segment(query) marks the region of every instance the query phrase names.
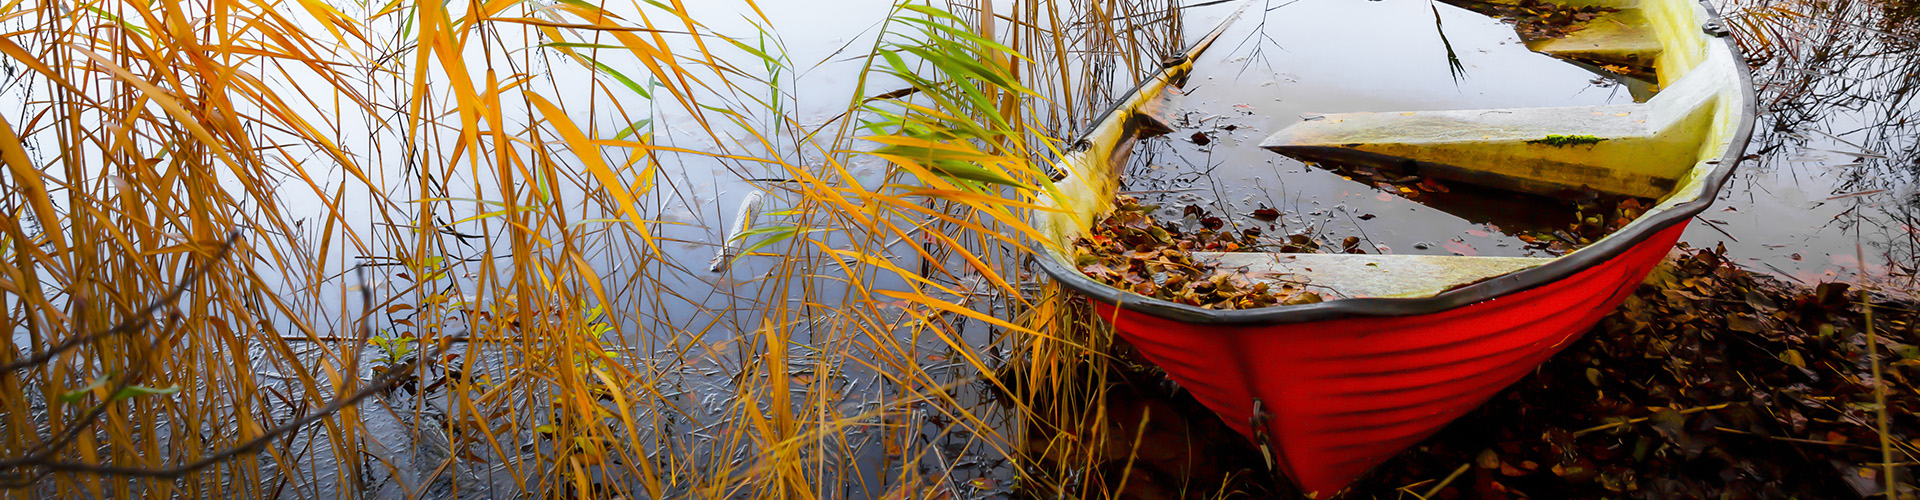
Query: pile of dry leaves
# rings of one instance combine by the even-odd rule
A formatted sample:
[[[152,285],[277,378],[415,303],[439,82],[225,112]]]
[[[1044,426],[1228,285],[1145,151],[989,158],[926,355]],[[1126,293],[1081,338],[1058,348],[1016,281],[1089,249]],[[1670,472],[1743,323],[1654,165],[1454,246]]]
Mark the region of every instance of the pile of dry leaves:
[[[1183,229],[1181,224],[1157,223],[1150,213],[1159,207],[1140,204],[1137,199],[1124,195],[1117,198],[1114,212],[1095,224],[1091,234],[1074,241],[1075,264],[1083,274],[1105,284],[1144,296],[1211,309],[1242,309],[1321,302],[1320,296],[1297,285],[1250,279],[1245,273],[1194,260],[1192,251],[1256,251],[1262,248],[1259,228],[1251,227],[1238,232],[1223,230],[1225,223],[1194,206],[1188,206],[1188,218],[1197,220],[1198,228]],[[1311,247],[1290,242],[1274,250],[1294,252],[1312,251],[1319,246],[1306,238]]]

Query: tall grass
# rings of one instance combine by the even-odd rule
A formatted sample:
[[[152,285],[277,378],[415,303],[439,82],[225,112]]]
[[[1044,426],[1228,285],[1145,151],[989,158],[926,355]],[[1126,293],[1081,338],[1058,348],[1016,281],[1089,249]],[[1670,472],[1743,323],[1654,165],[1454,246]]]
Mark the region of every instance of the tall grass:
[[[744,33],[712,27],[676,0],[597,5],[579,1],[349,4],[223,0],[17,1],[0,7],[8,105],[1,130],[4,320],[12,331],[0,356],[0,477],[17,497],[454,497],[927,497],[974,490],[1099,497],[1108,487],[1083,471],[1106,456],[1104,437],[1060,429],[1100,429],[1105,337],[1077,303],[1024,268],[1027,213],[1049,190],[1042,166],[1080,126],[1178,47],[1177,13],[1123,2],[895,4],[867,48],[848,53],[862,68],[844,110],[824,120],[803,117],[795,79],[813,68],[789,58],[776,21],[748,2]],[[745,252],[717,279],[688,254],[721,246],[718,188],[674,172],[715,171],[733,198],[755,188],[774,201],[736,241]]]

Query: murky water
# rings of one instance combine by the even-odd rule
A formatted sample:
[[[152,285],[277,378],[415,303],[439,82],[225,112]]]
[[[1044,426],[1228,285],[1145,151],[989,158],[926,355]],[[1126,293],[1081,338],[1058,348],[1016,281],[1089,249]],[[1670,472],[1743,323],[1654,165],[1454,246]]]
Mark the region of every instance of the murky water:
[[[1244,224],[1261,224],[1244,215],[1270,206],[1288,215],[1263,230],[1322,235],[1325,242],[1360,236],[1370,249],[1398,253],[1542,256],[1508,234],[1541,206],[1538,201],[1488,193],[1468,197],[1422,193],[1418,202],[1255,147],[1266,135],[1315,113],[1608,104],[1632,100],[1625,84],[1524,48],[1510,25],[1444,4],[1410,0],[1339,2],[1305,0],[1285,4],[1238,26],[1227,38],[1242,40],[1232,51],[1214,51],[1199,66],[1183,107],[1182,130],[1149,143],[1127,187],[1173,209],[1162,215],[1177,221],[1178,207],[1195,202]],[[1756,72],[1763,111],[1748,156],[1719,202],[1691,225],[1683,240],[1696,247],[1723,244],[1748,267],[1804,283],[1863,277],[1895,289],[1912,289],[1920,238],[1915,217],[1915,121],[1920,118],[1910,95],[1915,85],[1916,39],[1910,12],[1858,2],[1815,5],[1793,2],[1768,3],[1801,16],[1757,15],[1762,6],[1735,2],[1721,7],[1735,27],[1750,30],[1773,26],[1765,41],[1747,34],[1740,37]],[[1442,31],[1465,67],[1464,75],[1450,71]]]

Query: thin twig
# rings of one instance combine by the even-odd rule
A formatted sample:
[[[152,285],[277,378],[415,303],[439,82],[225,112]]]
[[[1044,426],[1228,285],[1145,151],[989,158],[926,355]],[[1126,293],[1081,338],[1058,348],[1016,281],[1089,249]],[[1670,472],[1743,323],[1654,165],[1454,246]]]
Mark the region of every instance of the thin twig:
[[[46,363],[63,353],[81,346],[110,336],[130,333],[149,326],[151,315],[160,308],[173,303],[182,296],[192,283],[196,282],[212,268],[212,263],[222,261],[230,252],[239,235],[238,231],[230,232],[226,241],[212,259],[206,264],[196,268],[167,294],[153,301],[118,324],[108,329],[90,334],[75,336],[47,350],[12,363],[0,365],[0,371],[12,371]]]
[[[1592,427],[1574,432],[1571,436],[1578,437],[1591,433],[1646,421],[1652,418],[1652,416],[1648,416],[1610,423]],[[1719,410],[1733,405],[1745,403],[1722,403],[1722,404],[1678,410],[1679,414],[1684,415],[1708,411]]]
[[[1875,402],[1879,444],[1881,455],[1882,474],[1885,484],[1885,494],[1890,498],[1896,498],[1896,483],[1892,461],[1892,449],[1890,441],[1888,414],[1886,406],[1886,393],[1880,357],[1878,353],[1877,335],[1873,328],[1873,314],[1868,290],[1863,286],[1859,292],[1861,304],[1870,304],[1864,308],[1865,333],[1867,337],[1868,355],[1874,380],[1873,387]]]
[[[1470,468],[1471,463],[1467,464],[1463,464],[1458,467],[1447,476],[1421,496],[1425,500],[1433,497]]]
[[[84,431],[91,428],[94,422],[111,407],[121,392],[144,378],[146,368],[152,358],[153,351],[158,349],[175,331],[172,327],[178,324],[179,314],[170,314],[169,318],[168,329],[148,343],[147,348],[141,351],[137,357],[137,364],[115,378],[114,384],[108,389],[106,398],[94,405],[50,440],[37,446],[25,456],[12,459],[0,460],[0,469],[28,466],[42,462],[61,451]]]
[[[401,374],[410,374],[414,365],[422,357],[416,357],[375,376],[370,385],[349,396],[337,399],[326,407],[272,429],[239,445],[178,466],[161,469],[133,468],[108,465],[47,461],[28,465],[55,471],[133,477],[162,478],[177,478],[240,455],[256,451],[277,437],[334,414],[340,410],[388,388],[403,380]]]
[[[311,423],[333,415],[342,409],[368,397],[389,389],[410,375],[419,360],[438,357],[438,350],[430,354],[423,349],[418,355],[375,376],[369,385],[324,407],[269,430],[243,443],[175,467],[156,469],[56,461],[47,459],[58,454],[116,401],[113,396],[139,380],[156,350],[172,336],[180,315],[172,313],[167,331],[155,337],[139,357],[139,365],[118,377],[107,398],[89,409],[81,418],[34,451],[22,457],[0,461],[0,476],[6,479],[0,486],[6,488],[28,487],[34,484],[34,479],[50,472],[69,472],[130,477],[177,478],[244,454],[258,451],[280,435],[291,433]],[[156,304],[170,303],[212,263],[224,257],[236,236],[235,232],[215,260],[195,271],[194,276]],[[362,314],[360,336],[362,340],[369,334],[366,315]],[[128,327],[130,332],[144,327],[144,320],[140,325]],[[9,469],[27,469],[33,471],[22,474]],[[350,378],[342,387],[349,387],[356,379]],[[357,357],[348,366],[357,367]],[[83,337],[101,337],[97,334]]]

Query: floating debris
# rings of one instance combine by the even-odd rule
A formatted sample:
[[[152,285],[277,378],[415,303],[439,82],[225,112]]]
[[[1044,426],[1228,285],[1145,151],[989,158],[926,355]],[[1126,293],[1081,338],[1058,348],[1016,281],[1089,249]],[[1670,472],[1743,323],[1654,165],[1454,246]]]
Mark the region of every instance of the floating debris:
[[[1531,246],[1542,249],[1553,255],[1563,255],[1588,245],[1628,225],[1654,204],[1653,200],[1628,196],[1606,194],[1591,190],[1584,190],[1570,197],[1576,219],[1563,230],[1520,232],[1517,237]]]
[[[1186,205],[1181,212],[1185,223],[1159,222],[1151,214],[1161,207],[1141,204],[1137,198],[1120,194],[1113,212],[1096,223],[1091,234],[1075,241],[1075,265],[1082,273],[1096,281],[1144,296],[1212,309],[1239,309],[1321,302],[1324,297],[1306,290],[1303,284],[1274,280],[1194,260],[1191,252],[1370,253],[1359,237],[1348,236],[1336,244],[1317,241],[1311,230],[1278,238],[1263,237],[1262,225],[1281,219],[1279,210],[1264,206],[1244,216],[1257,224],[1234,224],[1245,229],[1228,230],[1228,221],[1197,205]],[[1558,257],[1590,244],[1631,223],[1654,204],[1650,199],[1608,194],[1586,189],[1556,198],[1536,197],[1538,202],[1571,213],[1571,217],[1544,227],[1512,230],[1511,234],[1532,249]],[[1445,181],[1366,166],[1318,164],[1345,176],[1408,199],[1418,199],[1426,194],[1454,192]],[[1413,249],[1427,252],[1438,246],[1458,255],[1479,255],[1479,251],[1464,242],[1448,240],[1441,243],[1417,242]],[[1371,253],[1391,253],[1391,249],[1375,244]]]

